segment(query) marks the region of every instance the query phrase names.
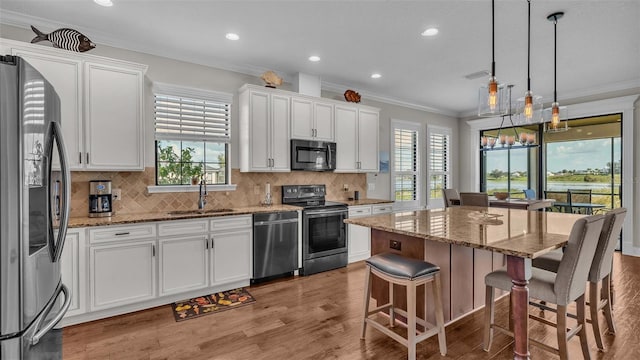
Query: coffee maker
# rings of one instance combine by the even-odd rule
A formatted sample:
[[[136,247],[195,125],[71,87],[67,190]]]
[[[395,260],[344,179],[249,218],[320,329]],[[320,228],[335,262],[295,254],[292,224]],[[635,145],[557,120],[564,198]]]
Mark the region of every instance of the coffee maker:
[[[108,217],[112,215],[112,188],[110,180],[91,180],[89,183],[89,217]]]

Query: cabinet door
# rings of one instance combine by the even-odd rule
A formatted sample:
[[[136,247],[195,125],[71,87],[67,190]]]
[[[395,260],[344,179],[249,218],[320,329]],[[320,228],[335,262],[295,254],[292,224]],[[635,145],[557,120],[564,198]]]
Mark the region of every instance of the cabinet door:
[[[249,98],[250,137],[248,140],[250,143],[250,171],[265,171],[269,170],[270,160],[270,97],[268,93],[250,91]]]
[[[94,63],[85,62],[85,130],[86,149],[88,161],[87,169],[122,170],[143,170],[144,165],[143,152],[143,74],[141,70],[124,68]]]
[[[45,77],[55,89],[60,99],[60,122],[62,129],[65,146],[71,170],[77,170],[82,168],[84,163],[83,134],[82,117],[81,119],[82,107],[81,97],[82,82],[81,75],[82,65],[80,60],[43,54],[14,48],[13,54],[22,57]],[[57,153],[54,162],[54,166],[59,169],[57,158]]]
[[[295,139],[313,139],[315,136],[315,130],[313,122],[313,103],[311,100],[299,98],[291,98],[291,137]]]
[[[370,249],[370,228],[356,225],[349,224],[347,228],[348,232],[348,262],[350,263],[366,259],[371,256]]]
[[[70,291],[71,295],[71,304],[65,316],[72,316],[84,313],[86,310],[86,298],[85,294],[86,290],[86,267],[84,250],[85,250],[84,242],[85,242],[84,230],[68,231],[66,238],[60,262],[61,264],[61,273],[62,283],[66,285]]]
[[[357,158],[357,128],[358,110],[354,107],[335,106],[335,118],[336,130],[335,134],[336,146],[336,171],[343,171],[356,172]]]
[[[378,123],[379,113],[374,111],[360,110],[359,113],[358,136],[358,147],[359,171],[368,172],[379,172],[378,135]]]
[[[333,105],[329,103],[323,103],[315,102],[314,105],[315,133],[315,139],[325,141],[334,141],[334,114]]]
[[[195,236],[163,239],[159,239],[159,295],[161,296],[204,288],[208,286],[208,256],[209,240],[206,235],[193,235]]]
[[[251,276],[251,252],[252,228],[239,230],[216,233],[212,235],[212,260],[211,273],[212,285],[217,285],[244,280],[249,281]]]
[[[290,96],[272,95],[271,128],[271,152],[272,166],[270,171],[290,171],[290,138],[289,134],[290,118]],[[258,135],[264,137],[266,133]],[[253,141],[257,140],[254,136]]]
[[[156,271],[155,266],[155,240],[148,240],[114,245],[96,246],[90,247],[90,296],[91,310],[99,310],[152,299],[155,297],[155,277]]]

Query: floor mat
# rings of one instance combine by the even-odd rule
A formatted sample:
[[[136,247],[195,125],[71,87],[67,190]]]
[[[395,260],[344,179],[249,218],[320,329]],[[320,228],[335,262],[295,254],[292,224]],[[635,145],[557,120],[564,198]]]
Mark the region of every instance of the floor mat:
[[[221,292],[181,301],[172,304],[173,313],[176,321],[181,321],[240,307],[253,303],[256,301],[250,293],[244,288],[237,289]]]

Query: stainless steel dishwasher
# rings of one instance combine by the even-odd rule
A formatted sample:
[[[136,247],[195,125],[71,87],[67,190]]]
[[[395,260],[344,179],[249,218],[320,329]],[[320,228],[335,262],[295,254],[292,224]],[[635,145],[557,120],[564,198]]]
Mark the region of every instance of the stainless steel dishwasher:
[[[252,283],[257,281],[270,279],[282,275],[292,274],[298,267],[298,214],[295,210],[285,212],[261,213],[253,215],[254,222],[253,233],[253,274]]]

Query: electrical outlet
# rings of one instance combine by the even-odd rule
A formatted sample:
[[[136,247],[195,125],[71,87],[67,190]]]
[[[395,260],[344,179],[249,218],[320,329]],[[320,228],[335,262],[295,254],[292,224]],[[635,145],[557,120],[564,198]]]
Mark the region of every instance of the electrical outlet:
[[[368,183],[368,191],[375,191],[375,183]]]
[[[121,189],[113,189],[112,192],[112,196],[113,200],[121,200],[122,198]]]
[[[401,251],[401,242],[396,240],[390,240],[389,247],[396,250]]]
[[[254,195],[260,195],[260,186],[256,185],[254,185],[254,190],[253,188]]]
[[[349,190],[349,186],[348,184],[344,184],[343,186],[343,190],[346,192],[350,191]]]

